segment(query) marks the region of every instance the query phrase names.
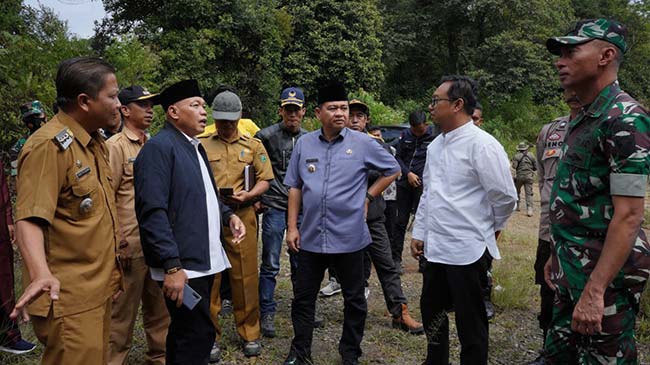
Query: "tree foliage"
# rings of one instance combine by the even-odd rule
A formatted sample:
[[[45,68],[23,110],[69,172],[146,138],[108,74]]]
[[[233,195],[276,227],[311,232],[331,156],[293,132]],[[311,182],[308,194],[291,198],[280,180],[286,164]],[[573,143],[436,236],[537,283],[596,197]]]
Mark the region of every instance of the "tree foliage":
[[[7,151],[26,130],[20,121],[19,106],[24,103],[36,99],[42,102],[48,115],[52,115],[50,106],[54,103],[55,93],[54,80],[58,63],[63,59],[91,53],[88,40],[73,38],[68,33],[66,24],[60,20],[52,10],[45,7],[20,6],[20,2],[11,0],[3,3],[2,8],[5,12],[0,18],[0,70],[0,82],[3,86],[0,90],[0,110],[4,111],[3,132],[0,137],[0,151]]]
[[[101,47],[115,34],[135,34],[140,42],[148,46],[159,58],[158,74],[152,78],[160,88],[184,78],[197,78],[206,93],[222,84],[234,85],[238,90],[244,106],[245,115],[265,121],[275,113],[277,106],[267,102],[277,98],[281,89],[281,56],[285,41],[289,36],[289,15],[274,1],[261,2],[253,0],[231,1],[186,0],[165,2],[132,0],[105,0],[104,5],[113,17],[98,28],[98,39],[103,40],[96,43],[96,47]]]
[[[554,66],[555,57],[546,52],[545,42],[548,37],[565,33],[577,19],[601,17],[618,19],[628,26],[630,48],[619,74],[623,88],[642,101],[650,102],[650,0],[383,0],[302,1],[292,0],[177,0],[169,1],[139,0],[102,0],[108,15],[96,27],[95,36],[88,40],[71,37],[66,24],[47,8],[26,6],[19,0],[5,0],[0,5],[0,80],[6,86],[0,90],[0,105],[5,112],[4,132],[0,138],[0,148],[5,151],[23,131],[17,109],[22,102],[38,98],[48,108],[56,96],[53,81],[57,64],[63,59],[78,55],[101,55],[116,66],[121,87],[138,82],[155,92],[178,80],[191,77],[198,79],[209,103],[214,89],[224,83],[237,88],[244,104],[244,114],[263,126],[275,122],[279,92],[284,87],[294,84],[303,88],[312,107],[319,83],[333,79],[344,81],[350,91],[370,102],[375,123],[401,123],[405,115],[415,109],[425,109],[441,76],[448,74],[469,74],[478,80],[488,128],[508,147],[520,140],[531,140],[541,124],[566,111],[557,91],[559,84]]]
[[[382,46],[379,34],[383,26],[382,19],[375,2],[370,0],[333,2],[325,0],[302,1],[286,0],[282,5],[291,16],[292,36],[284,50],[282,67],[284,84],[301,85],[308,93],[307,98],[313,101],[319,84],[332,80],[343,81],[350,89],[360,88],[377,91],[383,81]]]

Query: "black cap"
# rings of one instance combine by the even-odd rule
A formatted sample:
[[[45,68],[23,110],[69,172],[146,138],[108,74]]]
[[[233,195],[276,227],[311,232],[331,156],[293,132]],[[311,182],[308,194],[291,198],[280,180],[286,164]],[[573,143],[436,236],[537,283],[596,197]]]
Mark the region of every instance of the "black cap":
[[[188,98],[195,97],[202,97],[200,89],[197,80],[191,79],[188,80],[180,81],[168,87],[162,91],[158,97],[160,103],[165,111],[173,104],[178,101]]]
[[[132,85],[121,90],[118,96],[121,104],[125,105],[134,101],[151,100],[154,104],[158,104],[158,94],[154,94],[150,93],[147,89],[141,86],[137,85]]]
[[[326,86],[319,88],[318,93],[318,106],[326,102],[335,101],[348,101],[347,91],[342,83],[337,81],[326,83]]]

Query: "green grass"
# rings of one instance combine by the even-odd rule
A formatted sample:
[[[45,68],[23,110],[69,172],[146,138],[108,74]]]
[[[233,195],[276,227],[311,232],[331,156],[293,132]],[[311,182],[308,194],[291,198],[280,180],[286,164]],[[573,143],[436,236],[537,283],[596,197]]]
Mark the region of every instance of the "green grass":
[[[499,244],[500,250],[505,253],[503,259],[494,262],[493,273],[494,288],[493,293],[494,304],[502,310],[523,309],[529,308],[538,290],[537,286],[530,284],[534,282],[534,271],[532,270],[535,258],[536,239],[529,235],[513,234],[508,232],[504,232],[504,236],[500,237]]]

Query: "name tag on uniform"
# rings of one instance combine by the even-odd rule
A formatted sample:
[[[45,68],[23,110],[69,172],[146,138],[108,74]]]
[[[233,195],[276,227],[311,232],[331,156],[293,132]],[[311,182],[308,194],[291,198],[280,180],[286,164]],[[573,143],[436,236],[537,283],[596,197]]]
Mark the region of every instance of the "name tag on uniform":
[[[85,167],[77,172],[76,175],[77,179],[79,179],[84,176],[90,173],[91,171],[90,167]]]

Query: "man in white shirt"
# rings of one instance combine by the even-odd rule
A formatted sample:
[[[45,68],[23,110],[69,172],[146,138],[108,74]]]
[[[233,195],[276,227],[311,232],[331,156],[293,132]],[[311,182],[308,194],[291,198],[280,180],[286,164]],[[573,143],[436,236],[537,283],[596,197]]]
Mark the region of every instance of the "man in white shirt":
[[[476,104],[476,85],[472,79],[462,76],[443,77],[440,85],[434,93],[429,108],[432,118],[439,126],[442,132],[428,147],[423,178],[423,194],[418,207],[412,234],[411,251],[415,259],[423,255],[427,261],[424,268],[421,307],[423,323],[428,340],[426,364],[449,364],[449,327],[446,311],[453,307],[456,314],[456,324],[461,345],[460,364],[487,365],[488,343],[488,323],[482,295],[481,276],[485,275],[488,254],[497,259],[501,258],[495,242],[516,204],[516,191],[510,174],[507,154],[499,142],[472,122],[471,116]]]

